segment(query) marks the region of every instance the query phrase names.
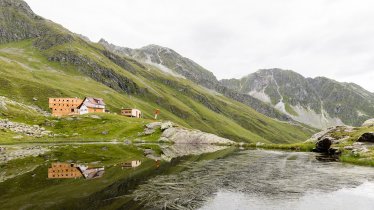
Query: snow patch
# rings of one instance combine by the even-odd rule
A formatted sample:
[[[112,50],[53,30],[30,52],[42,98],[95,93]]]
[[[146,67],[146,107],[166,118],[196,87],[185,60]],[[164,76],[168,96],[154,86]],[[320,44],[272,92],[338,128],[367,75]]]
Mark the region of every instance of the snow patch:
[[[181,75],[176,73],[172,70],[162,64],[162,61],[160,57],[159,59],[161,63],[158,63],[152,62],[152,60],[149,54],[146,54],[146,60],[144,62],[155,67],[160,70],[163,71],[163,72],[173,76],[176,77],[185,79],[185,77]]]
[[[255,98],[256,98],[266,103],[271,103],[271,99],[270,98],[264,91],[264,90],[261,91],[253,90],[248,93],[248,94]]]
[[[285,108],[285,105],[283,101],[278,102],[275,106],[275,108],[282,112],[286,114],[288,114],[288,113]]]

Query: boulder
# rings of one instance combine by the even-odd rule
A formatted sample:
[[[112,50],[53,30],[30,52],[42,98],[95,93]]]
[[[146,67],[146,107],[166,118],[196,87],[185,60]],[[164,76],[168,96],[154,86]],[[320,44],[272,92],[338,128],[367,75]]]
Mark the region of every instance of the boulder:
[[[168,139],[172,142],[176,143],[177,144],[233,144],[236,142],[231,141],[231,140],[220,137],[213,134],[207,133],[197,130],[187,130],[189,129],[171,127],[167,129],[163,132],[161,137]]]
[[[328,153],[331,146],[333,142],[333,139],[328,137],[327,138],[323,138],[317,141],[316,144],[316,148],[313,149],[314,152],[327,153]]]
[[[162,123],[160,122],[152,122],[154,123],[150,123],[145,126],[146,128],[151,129],[155,129],[159,127],[161,127]]]
[[[146,125],[145,126],[144,132],[139,135],[140,136],[145,135],[149,135],[154,133],[155,131],[156,133],[156,129],[161,127],[162,123],[160,122],[152,122],[154,123],[150,123]]]
[[[161,130],[163,131],[169,128],[172,128],[173,127],[173,123],[169,121],[162,123],[161,126]]]
[[[367,132],[369,133],[365,133],[361,135],[361,137],[356,141],[361,142],[367,142],[374,143],[374,132]]]
[[[369,119],[365,121],[362,125],[362,127],[365,127],[374,126],[374,117],[373,119]]]
[[[352,146],[345,146],[344,149],[347,150],[353,150],[355,148]]]

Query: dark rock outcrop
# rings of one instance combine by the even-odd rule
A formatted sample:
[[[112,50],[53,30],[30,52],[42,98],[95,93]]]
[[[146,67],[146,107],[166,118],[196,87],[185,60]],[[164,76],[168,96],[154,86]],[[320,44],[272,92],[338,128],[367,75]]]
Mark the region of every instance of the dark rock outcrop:
[[[314,152],[327,153],[329,153],[329,150],[333,142],[333,139],[331,138],[322,138],[316,142],[316,148],[313,149]]]
[[[361,137],[356,141],[361,142],[365,142],[374,143],[374,132],[367,132],[369,133],[365,133],[361,135]]]
[[[105,67],[99,64],[95,61],[89,58],[82,55],[79,55],[72,51],[59,51],[48,57],[49,61],[53,61],[58,62],[62,64],[70,64],[75,65],[80,72],[105,85],[115,90],[123,92],[127,94],[135,94],[139,95],[143,94],[148,91],[139,87],[135,82],[110,68]]]

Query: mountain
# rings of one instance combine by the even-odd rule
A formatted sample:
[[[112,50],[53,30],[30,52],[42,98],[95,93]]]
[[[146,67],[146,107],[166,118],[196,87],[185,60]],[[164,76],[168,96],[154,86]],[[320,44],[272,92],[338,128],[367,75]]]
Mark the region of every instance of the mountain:
[[[374,117],[374,94],[355,84],[349,83],[341,83],[324,77],[310,78],[306,78],[299,74],[289,70],[273,69],[263,69],[240,79],[231,79],[219,81],[225,86],[232,89],[255,97],[271,105],[289,116],[295,120],[312,126],[318,128],[326,128],[331,126],[344,124],[348,125],[359,126],[366,120]]]
[[[190,59],[182,56],[173,50],[168,48],[156,45],[150,45],[137,49],[133,49],[114,45],[109,43],[102,38],[98,43],[110,52],[129,57],[141,62],[148,64],[161,70],[167,74],[174,77],[185,78],[208,89],[219,93],[229,98],[247,105],[259,112],[269,117],[284,121],[295,123],[290,117],[256,98],[246,94],[241,93],[238,91],[228,88],[220,83],[212,73]]]
[[[296,142],[306,139],[314,130],[300,124],[294,124],[273,119],[257,112],[246,104],[234,100],[215,90],[196,85],[196,81],[216,81],[215,76],[206,71],[188,71],[183,67],[181,71],[174,73],[182,76],[165,73],[163,67],[148,64],[140,59],[136,59],[137,51],[130,50],[135,56],[124,56],[107,49],[100,44],[91,42],[79,35],[73,33],[64,28],[33,13],[26,3],[20,0],[0,0],[0,25],[2,37],[0,47],[0,95],[18,103],[48,111],[48,97],[78,97],[91,96],[103,98],[111,112],[117,113],[123,107],[135,107],[142,110],[146,118],[152,118],[155,109],[161,109],[160,120],[170,120],[184,127],[197,129],[222,136],[236,141],[257,142],[272,142],[279,143]],[[32,122],[33,118],[20,113],[13,107],[12,109],[0,109],[0,117],[20,122]],[[233,95],[243,97],[243,101],[254,97],[232,91],[228,88],[221,86],[224,90]],[[270,106],[256,99],[258,103],[266,105],[264,109],[276,110]],[[191,61],[182,64],[200,68]],[[151,50],[155,47],[149,46],[142,50]],[[169,64],[180,62],[177,58]],[[273,112],[279,114],[279,110]]]

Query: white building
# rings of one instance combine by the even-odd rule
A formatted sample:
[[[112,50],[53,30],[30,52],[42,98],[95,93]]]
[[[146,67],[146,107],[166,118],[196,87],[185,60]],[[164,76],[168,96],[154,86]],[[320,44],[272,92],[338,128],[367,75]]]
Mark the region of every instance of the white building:
[[[141,118],[141,111],[137,109],[129,108],[125,109],[122,109],[121,111],[121,115],[123,115],[128,117]]]

